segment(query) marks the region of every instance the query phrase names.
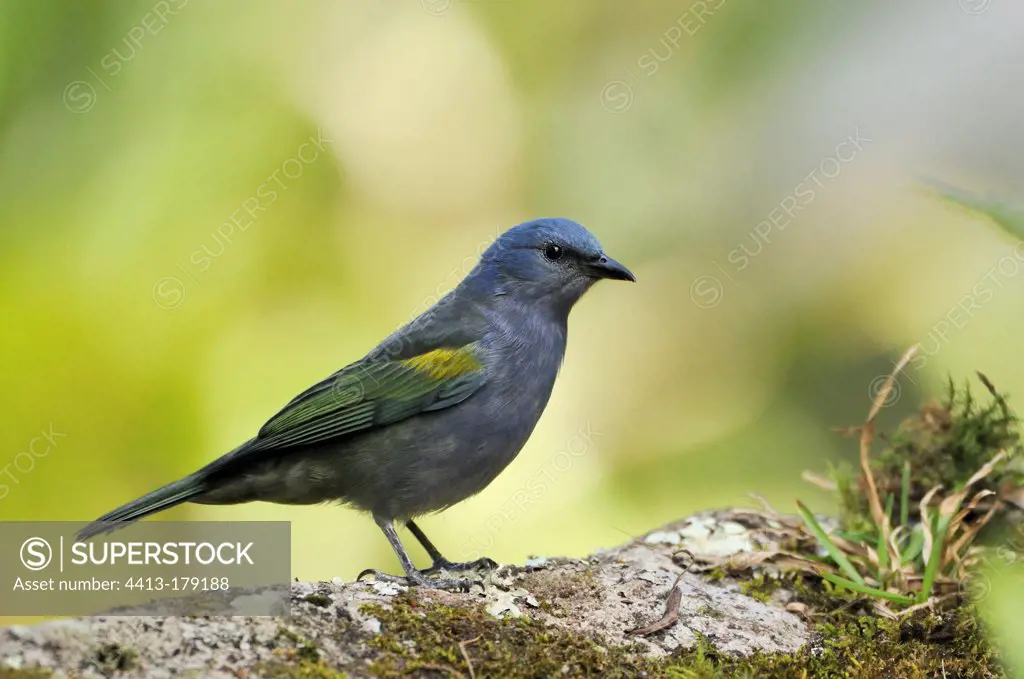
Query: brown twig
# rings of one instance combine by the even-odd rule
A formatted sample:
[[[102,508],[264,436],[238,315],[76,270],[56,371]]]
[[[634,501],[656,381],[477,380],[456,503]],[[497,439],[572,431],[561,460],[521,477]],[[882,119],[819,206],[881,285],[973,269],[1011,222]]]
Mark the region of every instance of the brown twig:
[[[478,636],[475,638],[470,640],[459,642],[458,646],[463,657],[467,665],[470,675],[470,679],[476,679],[475,671],[472,663],[467,651],[467,646],[477,643],[482,637]]]
[[[927,601],[909,607],[900,611],[897,615],[901,618],[905,618],[911,616],[917,612],[923,610],[934,610],[940,605],[956,597],[957,593],[943,595],[930,597]]]
[[[780,516],[778,513],[766,498],[760,494],[751,492],[748,496],[759,504],[760,504],[764,512],[768,513],[771,517],[776,518]]]
[[[912,359],[917,352],[919,346],[913,345],[908,349],[883,383],[881,388],[874,398],[867,420],[861,429],[860,444],[860,465],[867,489],[867,497],[870,510],[873,520],[885,538],[884,544],[889,546],[891,530],[890,518],[886,515],[879,497],[878,489],[870,463],[870,451],[874,436],[875,424],[876,417],[886,403],[895,381],[896,377]]]
[[[804,470],[801,475],[803,480],[814,485],[823,490],[834,492],[837,490],[837,485],[835,481],[827,478],[808,470]]]

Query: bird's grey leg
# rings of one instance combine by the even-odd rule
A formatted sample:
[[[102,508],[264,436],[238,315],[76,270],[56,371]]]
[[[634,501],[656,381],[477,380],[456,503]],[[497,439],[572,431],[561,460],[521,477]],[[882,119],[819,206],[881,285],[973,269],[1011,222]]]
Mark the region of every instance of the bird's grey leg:
[[[401,542],[394,527],[392,520],[377,516],[373,516],[375,521],[385,535],[398,558],[403,569],[406,573],[405,577],[389,575],[372,569],[365,570],[357,576],[357,581],[368,575],[373,575],[376,580],[437,589],[453,589],[468,591],[471,585],[470,581],[460,580],[427,579],[424,574],[418,571]]]
[[[448,561],[433,544],[425,534],[416,524],[413,520],[408,520],[405,525],[427,552],[433,562],[431,568],[420,572],[424,575],[432,574],[441,570],[456,571],[483,569],[490,570],[498,567],[497,563],[490,559],[485,557],[472,562],[457,563]]]

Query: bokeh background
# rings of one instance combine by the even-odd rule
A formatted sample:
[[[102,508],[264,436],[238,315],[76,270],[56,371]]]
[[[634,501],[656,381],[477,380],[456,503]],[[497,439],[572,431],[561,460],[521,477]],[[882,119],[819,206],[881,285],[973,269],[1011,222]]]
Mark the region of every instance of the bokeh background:
[[[422,524],[452,559],[481,553],[506,562],[535,554],[584,555],[696,510],[749,503],[753,491],[787,512],[797,497],[826,512],[832,499],[800,479],[801,471],[854,460],[855,445],[829,429],[862,420],[881,377],[910,343],[923,347],[883,417],[889,426],[941,389],[948,376],[964,381],[980,368],[1009,394],[1024,394],[1024,362],[1017,360],[1024,319],[1024,249],[976,214],[953,208],[922,186],[944,182],[987,200],[1014,201],[1024,176],[1024,5],[1006,0],[918,0],[904,3],[728,0],[614,2],[498,0],[110,1],[100,2],[6,2],[0,13],[0,519],[85,520],[189,472],[244,440],[295,393],[363,354],[457,283],[502,228],[538,216],[570,216],[589,226],[639,277],[639,285],[601,284],[573,313],[567,362],[550,406],[528,448],[486,492]],[[352,578],[363,567],[398,568],[385,541],[368,517],[341,508],[254,505],[230,508],[181,507],[165,518],[292,521],[295,576]],[[546,491],[524,507],[511,501],[528,482],[544,478]]]

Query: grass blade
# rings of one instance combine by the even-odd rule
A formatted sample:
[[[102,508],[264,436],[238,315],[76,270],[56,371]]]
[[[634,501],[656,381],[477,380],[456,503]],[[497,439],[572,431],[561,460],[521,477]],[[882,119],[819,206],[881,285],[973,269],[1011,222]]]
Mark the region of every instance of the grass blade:
[[[943,547],[950,520],[950,517],[944,517],[937,511],[934,518],[933,538],[931,552],[923,576],[921,591],[918,596],[918,602],[923,603],[930,598],[936,577],[939,571]]]
[[[901,555],[901,559],[903,563],[908,565],[912,563],[921,555],[925,542],[924,535],[920,526],[915,526],[911,534],[910,541]]]
[[[842,571],[855,583],[864,586],[864,580],[849,561],[844,553],[835,545],[810,511],[802,502],[797,501],[798,511],[808,528],[822,545]]]
[[[910,500],[910,487],[911,485],[910,478],[911,469],[909,459],[904,464],[902,472],[901,494],[900,507],[900,525],[905,526],[909,525]]]
[[[942,198],[970,212],[986,217],[1011,235],[1017,238],[1024,238],[1024,212],[1019,207],[991,195],[982,195],[960,188],[945,184],[933,179],[927,179],[924,183]]]
[[[833,534],[837,537],[853,543],[869,543],[875,540],[875,536],[866,533],[854,532],[850,532],[839,529],[836,529]]]
[[[885,530],[879,525],[877,537],[876,547],[878,558],[878,565],[881,572],[883,573],[889,569],[890,565],[890,555],[888,549],[888,537]],[[885,515],[887,518],[891,516],[895,497],[890,493],[886,498]]]
[[[846,579],[831,573],[824,572],[820,574],[822,578],[836,585],[855,592],[873,597],[887,600],[906,605],[913,604],[916,600],[910,596],[893,593],[866,585],[862,583],[857,583]]]

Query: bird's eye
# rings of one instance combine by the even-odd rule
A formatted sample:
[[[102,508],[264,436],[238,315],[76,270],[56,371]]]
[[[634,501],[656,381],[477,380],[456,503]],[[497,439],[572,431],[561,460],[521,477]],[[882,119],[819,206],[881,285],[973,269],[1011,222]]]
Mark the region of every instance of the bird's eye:
[[[548,260],[555,261],[561,259],[564,253],[563,248],[554,244],[548,244],[545,249],[545,255]]]

